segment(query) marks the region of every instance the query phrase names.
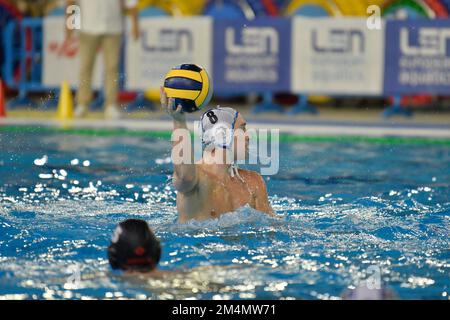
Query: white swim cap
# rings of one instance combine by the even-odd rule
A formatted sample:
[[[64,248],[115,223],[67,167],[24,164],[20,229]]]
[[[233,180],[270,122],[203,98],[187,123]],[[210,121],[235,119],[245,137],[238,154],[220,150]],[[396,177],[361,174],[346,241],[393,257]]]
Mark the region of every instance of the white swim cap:
[[[230,149],[233,141],[233,135],[235,127],[235,123],[239,113],[232,108],[226,107],[215,107],[217,108],[210,109],[203,114],[201,118],[202,142],[204,149],[217,147],[225,149]]]

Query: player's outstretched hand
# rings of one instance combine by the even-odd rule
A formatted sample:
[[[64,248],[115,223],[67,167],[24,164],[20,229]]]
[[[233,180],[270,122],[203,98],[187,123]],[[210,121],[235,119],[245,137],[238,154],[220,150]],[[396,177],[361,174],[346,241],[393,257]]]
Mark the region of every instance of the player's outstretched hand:
[[[183,106],[179,105],[175,108],[174,106],[175,100],[174,98],[168,98],[166,93],[163,87],[161,87],[160,90],[160,97],[161,105],[164,111],[168,113],[175,121],[181,121],[179,122],[185,121],[185,116],[183,112],[182,111],[182,107]]]

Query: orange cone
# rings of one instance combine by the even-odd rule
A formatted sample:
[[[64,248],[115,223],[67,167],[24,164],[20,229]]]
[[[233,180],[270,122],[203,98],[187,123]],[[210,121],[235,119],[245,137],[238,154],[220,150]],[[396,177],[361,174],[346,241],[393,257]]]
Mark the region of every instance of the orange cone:
[[[5,91],[3,85],[3,83],[0,79],[0,117],[6,117],[6,110],[5,99]]]

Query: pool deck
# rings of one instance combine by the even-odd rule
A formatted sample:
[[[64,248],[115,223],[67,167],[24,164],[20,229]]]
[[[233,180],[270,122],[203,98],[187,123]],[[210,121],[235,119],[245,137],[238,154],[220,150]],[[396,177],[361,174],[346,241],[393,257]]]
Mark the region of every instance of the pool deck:
[[[352,136],[375,137],[413,137],[443,139],[450,139],[450,112],[417,112],[411,117],[405,117],[381,118],[381,110],[345,109],[332,108],[321,110],[318,115],[311,115],[307,114],[293,115],[268,113],[255,115],[249,112],[249,108],[240,108],[248,123],[249,128],[262,129],[279,129],[281,133],[305,136]],[[62,126],[73,128],[106,129],[124,129],[136,131],[168,131],[172,129],[172,123],[167,115],[161,112],[137,111],[126,113],[123,119],[117,120],[104,120],[101,111],[91,112],[86,119],[73,120],[63,123],[56,119],[54,110],[44,111],[17,109],[8,111],[7,117],[0,118],[0,125],[7,126],[33,126],[58,128]],[[188,123],[191,129],[193,128],[193,120],[198,120],[200,114],[188,114]]]

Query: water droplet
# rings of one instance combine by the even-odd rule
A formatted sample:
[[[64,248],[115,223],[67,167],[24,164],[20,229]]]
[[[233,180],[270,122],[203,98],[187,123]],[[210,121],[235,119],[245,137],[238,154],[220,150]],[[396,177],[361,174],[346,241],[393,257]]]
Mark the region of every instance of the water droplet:
[[[48,160],[48,156],[46,155],[45,155],[41,158],[35,159],[34,161],[34,165],[38,166],[42,166],[46,164]]]

